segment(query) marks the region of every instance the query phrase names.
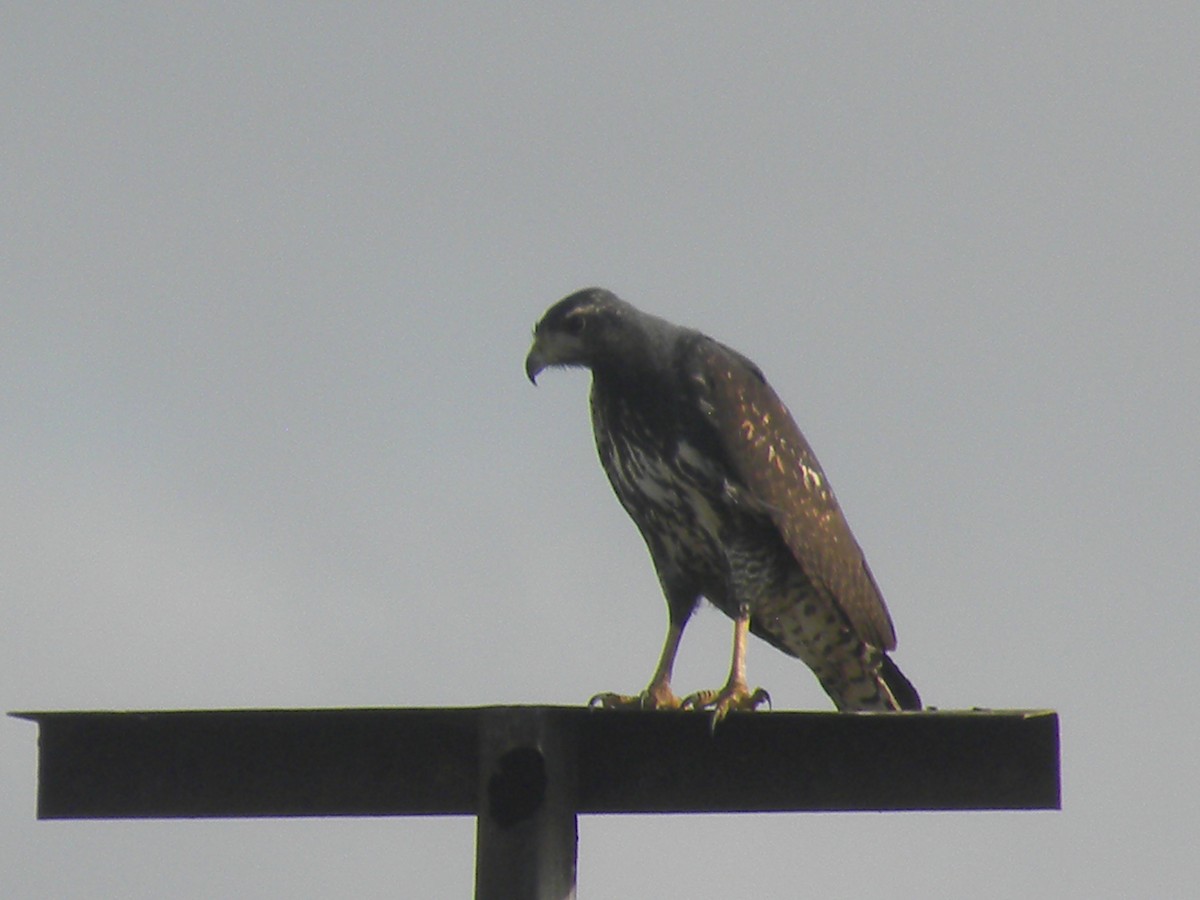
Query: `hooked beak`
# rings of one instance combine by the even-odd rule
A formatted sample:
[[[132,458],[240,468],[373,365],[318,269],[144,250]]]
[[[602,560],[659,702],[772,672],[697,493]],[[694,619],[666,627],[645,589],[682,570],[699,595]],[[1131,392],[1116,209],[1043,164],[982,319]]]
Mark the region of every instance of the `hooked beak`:
[[[536,386],[536,379],[539,373],[547,367],[548,363],[542,354],[536,340],[534,344],[526,358],[525,363],[525,372],[530,382]]]

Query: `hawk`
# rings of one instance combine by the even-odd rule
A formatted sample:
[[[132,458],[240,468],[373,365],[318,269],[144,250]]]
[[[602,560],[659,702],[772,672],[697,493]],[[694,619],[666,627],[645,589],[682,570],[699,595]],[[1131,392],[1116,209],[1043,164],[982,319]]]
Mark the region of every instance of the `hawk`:
[[[893,624],[877,585],[818,462],[787,409],[753,361],[700,332],[642,312],[605,289],[591,288],[576,292],[551,306],[536,325],[525,368],[532,383],[546,367],[585,367],[592,371],[591,416],[601,464],[620,502],[638,528],[648,548],[668,605],[668,628],[661,655],[647,688],[640,695],[599,694],[591,702],[604,707],[711,709],[714,724],[732,710],[753,709],[769,698],[764,691],[749,689],[744,668],[748,632],[807,664],[839,710],[920,710],[919,694],[887,654],[897,644]],[[684,629],[703,596],[734,621],[732,665],[725,686],[679,699],[671,689],[672,668]]]

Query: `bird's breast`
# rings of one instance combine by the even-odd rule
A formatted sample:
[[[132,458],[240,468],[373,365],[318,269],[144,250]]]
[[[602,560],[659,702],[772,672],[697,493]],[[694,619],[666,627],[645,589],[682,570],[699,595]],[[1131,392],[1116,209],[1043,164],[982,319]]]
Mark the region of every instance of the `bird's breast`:
[[[684,572],[701,581],[708,582],[722,578],[723,564],[721,541],[727,518],[719,488],[720,480],[702,464],[699,454],[686,441],[664,441],[640,428],[597,428],[597,439],[604,468],[620,501],[643,535],[659,570]]]

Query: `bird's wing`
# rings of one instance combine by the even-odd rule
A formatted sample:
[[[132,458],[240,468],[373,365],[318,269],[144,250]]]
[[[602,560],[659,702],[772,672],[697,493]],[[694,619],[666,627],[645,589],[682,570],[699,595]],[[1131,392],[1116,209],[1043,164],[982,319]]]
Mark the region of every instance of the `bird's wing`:
[[[749,490],[749,502],[768,512],[785,542],[809,579],[833,597],[859,637],[879,648],[890,651],[896,645],[893,625],[879,590],[817,459],[787,409],[754,363],[714,340],[704,339],[694,344],[686,365],[689,386],[700,409],[709,422],[739,484],[730,486],[734,491]]]

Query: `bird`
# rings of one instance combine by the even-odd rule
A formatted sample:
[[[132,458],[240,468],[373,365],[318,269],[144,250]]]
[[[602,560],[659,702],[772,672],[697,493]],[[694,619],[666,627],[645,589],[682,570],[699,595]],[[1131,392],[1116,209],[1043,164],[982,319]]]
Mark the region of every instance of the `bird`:
[[[600,693],[588,705],[604,708],[709,710],[713,727],[732,711],[751,711],[771,700],[762,688],[750,688],[745,674],[748,633],[808,665],[839,711],[893,711],[921,709],[919,693],[888,654],[897,646],[894,625],[881,593],[820,465],[789,411],[755,362],[699,331],[644,312],[604,288],[593,287],[574,292],[551,306],[536,324],[524,369],[532,384],[549,367],[581,367],[591,370],[590,417],[601,465],[619,501],[644,538],[666,601],[669,627],[649,685],[639,694]],[[684,628],[704,598],[734,622],[732,662],[724,687],[677,697],[670,683]]]

